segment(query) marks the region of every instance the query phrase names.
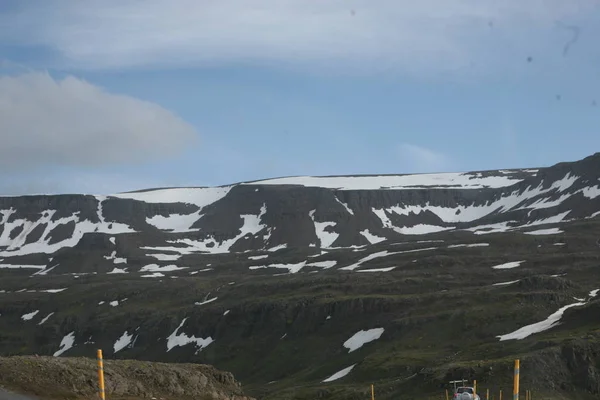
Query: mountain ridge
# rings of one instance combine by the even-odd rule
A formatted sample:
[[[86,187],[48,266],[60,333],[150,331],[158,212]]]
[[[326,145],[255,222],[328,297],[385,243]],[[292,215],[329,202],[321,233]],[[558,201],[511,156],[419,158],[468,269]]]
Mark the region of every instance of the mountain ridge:
[[[510,390],[510,360],[523,357],[523,386],[550,395],[544,384],[556,379],[561,398],[583,398],[600,394],[600,373],[595,364],[600,351],[599,322],[589,317],[597,307],[600,223],[600,152],[581,160],[537,169],[414,175],[279,178],[219,187],[159,189],[108,196],[76,195],[0,197],[0,355],[36,354],[61,357],[89,357],[100,346],[108,359],[132,358],[144,361],[207,363],[234,374],[255,398],[363,398],[371,382],[376,381],[383,399],[412,398],[426,392],[439,399],[439,389],[452,378],[476,379],[483,385]],[[543,365],[555,357],[556,368],[532,370],[531,365]],[[500,340],[522,329],[527,327],[524,338]],[[345,370],[346,376],[327,380]],[[575,344],[587,337],[588,345]]]

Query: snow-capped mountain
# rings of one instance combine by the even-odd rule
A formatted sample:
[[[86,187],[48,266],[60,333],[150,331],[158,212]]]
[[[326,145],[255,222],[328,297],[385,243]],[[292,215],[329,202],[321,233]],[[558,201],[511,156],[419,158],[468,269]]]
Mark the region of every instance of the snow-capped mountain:
[[[93,269],[98,273],[119,271],[118,265],[127,264],[130,272],[133,263],[147,264],[144,257],[162,262],[196,255],[266,251],[270,252],[285,248],[313,248],[322,250],[366,246],[386,242],[402,241],[409,237],[439,232],[469,232],[479,235],[501,232],[520,231],[530,234],[541,234],[559,229],[556,224],[566,221],[594,217],[600,213],[600,153],[577,162],[560,164],[547,168],[458,173],[404,175],[324,177],[293,177],[241,183],[222,187],[161,189],[104,196],[75,195],[0,197],[0,258],[4,269],[22,267],[60,273],[60,267],[50,271],[53,257],[59,257],[65,266],[69,258],[75,257],[79,270]],[[80,257],[87,250],[104,251],[104,268],[93,258]]]
[[[103,348],[105,357],[173,362],[208,363],[235,374],[258,399],[365,398],[358,390],[376,380],[381,399],[421,398],[425,389],[434,398],[441,398],[440,386],[454,379],[477,379],[484,388],[511,390],[510,359],[522,358],[522,388],[535,388],[540,398],[548,387],[573,400],[578,389],[596,398],[600,391],[600,339],[597,315],[599,306],[600,153],[579,161],[546,168],[418,175],[278,178],[211,188],[171,188],[102,196],[79,195],[0,197],[0,355],[28,354],[94,357],[96,348]]]

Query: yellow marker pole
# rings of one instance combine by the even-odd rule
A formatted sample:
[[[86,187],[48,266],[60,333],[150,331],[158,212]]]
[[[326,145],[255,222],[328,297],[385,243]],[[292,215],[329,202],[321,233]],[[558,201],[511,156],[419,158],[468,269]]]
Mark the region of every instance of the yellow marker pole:
[[[371,388],[371,400],[374,400],[375,399],[374,392],[374,386],[372,383]]]
[[[513,400],[519,400],[519,393],[520,373],[520,360],[516,358],[514,365],[514,372],[513,393]]]
[[[447,388],[445,391],[445,394],[446,400],[449,400],[449,392]]]
[[[490,400],[489,395],[489,389],[486,389],[486,400]]]
[[[477,394],[477,380],[474,380],[473,383],[473,388],[474,396],[473,396],[475,399],[475,395]]]
[[[103,361],[102,350],[98,348],[97,353],[98,374],[99,390],[99,395],[102,400],[105,400],[105,387],[104,380]]]
[[[499,400],[502,400],[502,389],[500,389],[499,394]]]

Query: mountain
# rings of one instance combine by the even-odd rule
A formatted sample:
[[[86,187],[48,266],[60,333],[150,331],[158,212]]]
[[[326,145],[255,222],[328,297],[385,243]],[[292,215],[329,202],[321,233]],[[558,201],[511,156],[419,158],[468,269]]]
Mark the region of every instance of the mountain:
[[[522,359],[522,388],[554,398],[595,398],[600,392],[600,338],[597,295],[600,288],[600,152],[582,160],[541,168],[441,174],[278,178],[219,187],[155,189],[106,196],[72,195],[0,197],[0,355],[94,356],[95,348],[103,348],[106,358],[211,364],[236,375],[249,395],[259,398],[365,398],[374,382],[378,398],[440,398],[449,379],[475,379],[494,393],[501,389],[510,394],[513,358]]]

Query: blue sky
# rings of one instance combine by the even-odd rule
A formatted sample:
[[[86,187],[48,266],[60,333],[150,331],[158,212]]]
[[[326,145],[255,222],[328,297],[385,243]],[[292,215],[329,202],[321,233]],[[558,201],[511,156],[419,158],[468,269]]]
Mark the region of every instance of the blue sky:
[[[537,0],[527,1],[424,0],[420,2],[381,0],[268,0],[219,2],[204,0],[140,0],[74,2],[55,0],[21,2],[6,0],[0,3],[0,129],[4,134],[0,154],[0,194],[80,192],[107,193],[157,186],[218,185],[240,181],[291,175],[363,174],[459,171],[543,166],[584,157],[600,150],[600,48],[594,44],[600,35],[600,7],[596,0]]]

